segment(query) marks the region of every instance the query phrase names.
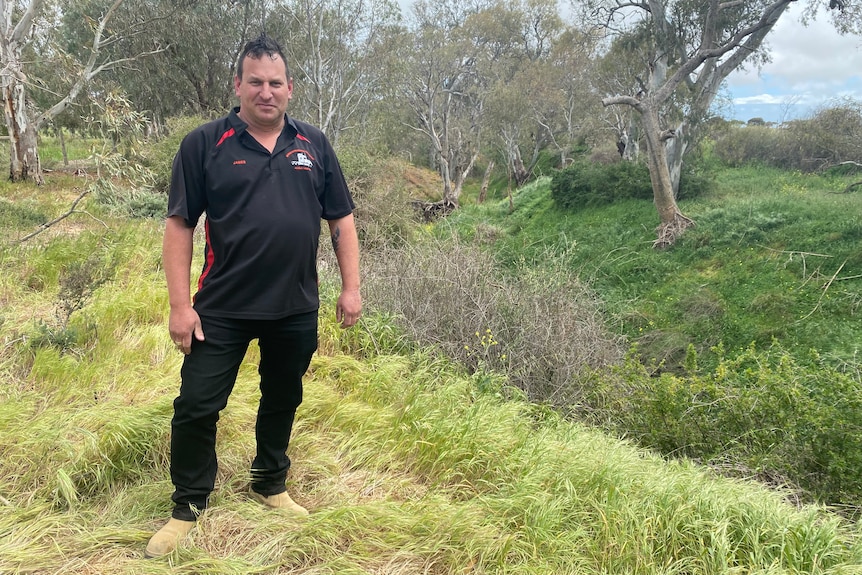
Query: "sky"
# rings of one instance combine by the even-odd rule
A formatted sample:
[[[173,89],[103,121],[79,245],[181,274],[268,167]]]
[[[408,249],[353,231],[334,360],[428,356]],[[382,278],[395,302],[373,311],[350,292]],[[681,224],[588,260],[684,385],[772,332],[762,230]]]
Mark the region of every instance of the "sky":
[[[807,118],[819,107],[835,103],[839,98],[849,97],[862,102],[862,36],[840,36],[830,24],[827,16],[820,14],[817,20],[806,27],[799,22],[802,7],[798,1],[789,8],[766,38],[772,53],[772,61],[759,70],[736,71],[726,79],[726,89],[733,103],[718,111],[725,118],[745,121],[758,117],[770,122]]]

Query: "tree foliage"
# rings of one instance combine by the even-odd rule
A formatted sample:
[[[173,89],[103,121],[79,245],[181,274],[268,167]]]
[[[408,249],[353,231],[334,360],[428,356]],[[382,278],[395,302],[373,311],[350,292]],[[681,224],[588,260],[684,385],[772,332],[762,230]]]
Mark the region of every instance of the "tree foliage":
[[[121,26],[114,29],[112,19],[121,8],[123,0],[115,0],[111,3],[95,7],[93,13],[85,15],[86,24],[90,31],[90,41],[84,45],[79,59],[63,50],[52,19],[46,15],[48,6],[45,0],[28,0],[20,3],[7,0],[0,0],[0,51],[3,67],[0,71],[0,94],[4,103],[5,121],[10,144],[10,179],[14,181],[28,179],[43,183],[38,150],[38,131],[70,107],[82,93],[86,92],[98,75],[133,62],[145,54],[158,52],[158,46],[144,53],[124,54],[113,57],[108,48],[130,31]],[[57,69],[50,64],[54,59],[70,73],[61,76],[63,89],[50,97],[51,103],[43,108],[35,108],[30,94],[35,87],[49,86],[50,82],[43,83],[37,78],[28,78],[28,74],[40,69],[24,57],[29,53],[35,53],[43,71],[57,78]]]

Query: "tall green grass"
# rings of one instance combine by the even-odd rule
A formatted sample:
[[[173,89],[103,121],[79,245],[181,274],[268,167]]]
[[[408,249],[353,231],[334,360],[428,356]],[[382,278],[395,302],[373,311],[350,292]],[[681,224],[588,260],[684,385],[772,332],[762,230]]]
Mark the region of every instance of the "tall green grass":
[[[751,482],[725,479],[691,463],[672,462],[532,404],[505,387],[481,388],[462,368],[405,342],[389,317],[372,314],[355,330],[336,328],[332,308],[336,278],[324,275],[320,352],[312,361],[292,443],[289,490],[313,514],[305,520],[296,520],[247,500],[248,469],[253,453],[257,347],[252,346],[219,427],[220,470],[211,506],[187,541],[171,556],[158,561],[141,558],[147,539],[167,518],[171,509],[167,450],[172,398],[177,394],[180,359],[165,331],[167,305],[158,258],[160,231],[152,223],[105,219],[108,229],[94,222],[87,233],[59,234],[31,246],[3,246],[0,297],[5,303],[0,333],[0,568],[1,573],[344,573],[693,574],[741,573],[745,574],[862,573],[862,528],[818,506],[792,506],[782,493]],[[50,342],[32,343],[39,322],[53,315],[66,266],[96,251],[112,272],[68,321],[94,327],[65,347]]]

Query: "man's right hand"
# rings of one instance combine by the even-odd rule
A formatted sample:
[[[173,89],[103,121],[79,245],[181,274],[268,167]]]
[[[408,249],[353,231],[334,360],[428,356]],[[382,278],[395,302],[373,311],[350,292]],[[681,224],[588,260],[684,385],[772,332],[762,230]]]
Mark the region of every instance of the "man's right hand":
[[[176,348],[187,355],[191,352],[192,336],[199,341],[204,341],[204,336],[199,315],[191,306],[177,309],[172,308],[170,312],[169,321],[169,330],[171,338]]]

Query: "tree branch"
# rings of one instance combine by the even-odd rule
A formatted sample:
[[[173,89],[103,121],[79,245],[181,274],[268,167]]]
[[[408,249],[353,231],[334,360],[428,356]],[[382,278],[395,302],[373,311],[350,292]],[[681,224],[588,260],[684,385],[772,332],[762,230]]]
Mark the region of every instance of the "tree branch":
[[[741,46],[752,51],[758,47],[766,35],[773,27],[790,3],[797,0],[777,0],[766,7],[758,22],[738,32],[723,45],[712,49],[706,49],[702,48],[680,66],[674,74],[665,83],[660,90],[660,94],[656,94],[656,100],[664,102],[682,80],[690,75],[705,61],[712,58],[716,59]],[[751,45],[742,45],[749,37],[753,37]]]
[[[21,17],[14,29],[10,40],[13,42],[19,43],[23,42],[24,37],[27,35],[36,16],[40,12],[44,0],[32,0]],[[14,5],[12,7],[14,10]]]
[[[68,211],[52,220],[39,226],[36,230],[18,240],[17,243],[23,243],[48,229],[71,215],[75,213],[87,213],[87,212],[75,210],[77,206],[86,195],[90,193],[91,189],[87,189],[76,198],[71,205]]]
[[[603,106],[605,107],[613,105],[627,105],[632,107],[639,111],[641,111],[643,104],[639,99],[631,96],[614,96],[612,97],[608,97],[601,100]]]
[[[61,113],[71,104],[81,91],[95,76],[104,71],[126,62],[131,62],[143,57],[159,53],[165,50],[164,48],[142,53],[132,57],[123,58],[103,63],[96,67],[96,62],[103,44],[103,34],[108,22],[123,0],[114,0],[114,2],[99,22],[94,33],[93,43],[87,63],[65,97],[39,116],[36,121],[36,128],[38,129]]]

